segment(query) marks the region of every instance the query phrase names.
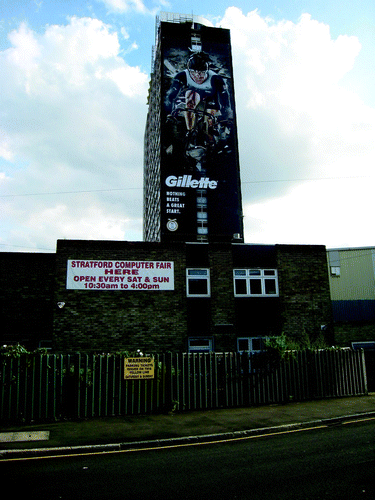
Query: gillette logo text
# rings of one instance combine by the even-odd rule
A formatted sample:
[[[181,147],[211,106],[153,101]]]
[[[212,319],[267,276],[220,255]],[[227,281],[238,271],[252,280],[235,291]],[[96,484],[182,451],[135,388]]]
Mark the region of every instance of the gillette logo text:
[[[217,186],[219,182],[215,180],[211,180],[207,177],[203,177],[199,179],[193,179],[192,175],[188,175],[178,176],[171,175],[166,178],[165,182],[168,187],[195,188],[193,189],[216,189]]]

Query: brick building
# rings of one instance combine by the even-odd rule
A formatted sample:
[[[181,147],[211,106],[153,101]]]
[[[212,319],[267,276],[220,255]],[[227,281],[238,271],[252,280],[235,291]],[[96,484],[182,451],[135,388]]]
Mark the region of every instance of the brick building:
[[[139,349],[147,351],[180,351],[209,350],[222,351],[255,350],[261,338],[283,332],[296,339],[304,332],[313,339],[323,331],[330,342],[331,309],[325,247],[320,246],[268,245],[256,245],[221,243],[183,243],[167,244],[136,242],[59,240],[57,245],[55,305],[54,328],[54,345],[56,349],[104,350]],[[153,281],[154,272],[159,263],[170,268]],[[168,280],[166,290],[151,284],[159,280]],[[71,285],[66,281],[74,265]],[[129,284],[125,290],[123,283]]]
[[[205,21],[194,16],[164,13],[156,22],[156,38],[153,52],[144,147],[144,240],[149,242],[222,241],[243,240],[243,228],[235,104],[230,35],[229,30],[207,26]]]

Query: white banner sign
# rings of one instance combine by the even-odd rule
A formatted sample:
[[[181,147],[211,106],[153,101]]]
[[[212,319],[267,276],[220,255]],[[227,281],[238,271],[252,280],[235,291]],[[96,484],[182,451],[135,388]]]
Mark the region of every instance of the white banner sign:
[[[66,289],[80,290],[174,290],[174,269],[173,262],[163,261],[117,261],[95,260],[68,260],[67,265],[67,274]]]

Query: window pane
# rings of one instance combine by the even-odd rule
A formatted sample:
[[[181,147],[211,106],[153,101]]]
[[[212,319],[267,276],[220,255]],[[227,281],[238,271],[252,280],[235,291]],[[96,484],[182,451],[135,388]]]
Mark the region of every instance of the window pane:
[[[335,266],[330,268],[331,274],[331,276],[335,276],[339,277],[341,273],[341,268],[337,266]]]
[[[273,279],[266,279],[265,282],[265,292],[267,295],[272,294],[276,294],[276,281]]]
[[[249,272],[250,276],[260,276],[261,274],[261,270],[259,269],[250,269]]]
[[[245,338],[241,339],[238,339],[238,351],[249,351],[249,339]]]
[[[247,293],[246,279],[235,279],[235,294],[238,295],[246,295]]]
[[[262,293],[261,280],[259,279],[250,279],[250,294],[252,295],[256,294],[257,295],[261,295]]]
[[[259,351],[263,349],[263,342],[261,338],[253,338],[252,341],[252,350],[255,351]]]
[[[208,295],[208,281],[205,279],[197,279],[189,278],[188,283],[188,294],[191,295]]]
[[[207,212],[198,212],[197,215],[197,219],[200,220],[207,220]]]
[[[213,342],[212,338],[189,338],[188,341],[188,346],[189,352],[211,352],[213,348]]]
[[[241,270],[237,269],[238,270],[234,270],[234,275],[237,276],[246,276],[246,270],[242,270],[241,268]]]
[[[264,275],[267,276],[275,276],[275,270],[264,270]]]
[[[203,347],[210,347],[211,343],[211,340],[206,338],[202,338],[200,339],[189,339],[189,345],[192,347],[198,347],[196,346]]]
[[[207,199],[206,197],[202,197],[198,196],[197,199],[197,205],[206,205],[207,203]]]
[[[207,269],[189,269],[188,271],[188,275],[191,276],[207,276],[208,273]]]

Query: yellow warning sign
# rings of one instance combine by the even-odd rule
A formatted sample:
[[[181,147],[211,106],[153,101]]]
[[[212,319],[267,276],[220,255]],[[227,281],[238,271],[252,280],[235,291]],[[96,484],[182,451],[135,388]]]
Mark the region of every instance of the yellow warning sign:
[[[154,379],[154,358],[150,357],[137,357],[135,358],[125,358],[124,369],[124,379],[131,380],[150,379]]]

